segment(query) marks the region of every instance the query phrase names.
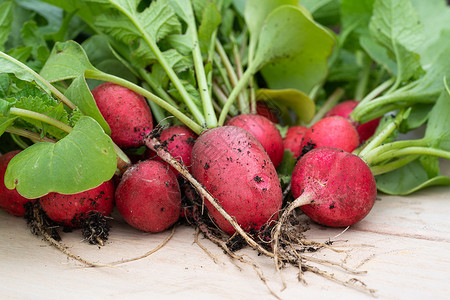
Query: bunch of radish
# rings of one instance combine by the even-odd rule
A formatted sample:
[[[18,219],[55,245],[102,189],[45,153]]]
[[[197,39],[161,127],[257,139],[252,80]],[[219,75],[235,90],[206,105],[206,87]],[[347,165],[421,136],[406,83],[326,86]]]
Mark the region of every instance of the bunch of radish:
[[[72,40],[57,42],[39,72],[0,51],[1,87],[1,133],[10,133],[23,149],[0,156],[0,208],[20,217],[25,214],[24,204],[30,202],[40,206],[49,218],[63,226],[80,227],[91,212],[107,218],[116,209],[123,220],[138,230],[155,233],[166,230],[184,218],[205,211],[201,218],[224,236],[240,233],[253,247],[258,233],[276,228],[270,238],[275,256],[283,226],[294,209],[299,208],[317,224],[334,227],[347,227],[359,222],[368,215],[374,204],[378,189],[387,191],[376,176],[397,172],[406,166],[421,164],[431,177],[416,188],[446,182],[436,171],[436,157],[450,158],[448,133],[450,98],[447,82],[442,85],[444,70],[436,67],[428,77],[417,71],[413,77],[387,79],[367,93],[371,67],[380,72],[386,64],[376,64],[378,58],[369,61],[355,90],[355,100],[339,101],[343,95],[350,100],[352,94],[338,89],[333,94],[334,82],[327,83],[328,69],[345,53],[332,35],[295,1],[247,0],[244,8],[231,1],[182,1],[158,0],[145,4],[123,5],[118,1],[100,1],[91,12],[92,20],[79,15],[98,34],[86,39],[82,45]],[[104,43],[118,70],[126,69],[127,76],[104,71],[102,64],[96,62],[96,48]],[[412,141],[396,141],[396,135],[425,124],[428,128],[424,138]],[[430,106],[426,117],[418,118],[417,104]],[[412,95],[419,86],[427,92]],[[246,24],[239,33],[235,31],[239,24]],[[380,13],[374,10],[375,22]]]

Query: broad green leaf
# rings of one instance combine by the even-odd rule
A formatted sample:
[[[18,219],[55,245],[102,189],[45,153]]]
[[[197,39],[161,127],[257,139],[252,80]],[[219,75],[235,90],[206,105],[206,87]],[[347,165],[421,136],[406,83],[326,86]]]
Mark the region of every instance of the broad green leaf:
[[[261,30],[257,49],[255,55],[255,64],[259,64],[260,67],[264,66],[261,72],[270,89],[297,89],[305,93],[309,93],[314,86],[324,80],[327,75],[328,69],[328,65],[327,60],[331,53],[334,45],[334,37],[308,17],[299,7],[284,5],[274,10],[267,18]]]
[[[46,20],[45,25],[39,28],[40,32],[43,34],[50,34],[58,31],[62,24],[63,14],[62,10],[57,7],[44,2],[45,1],[21,0],[15,0],[16,3],[23,8],[37,13]]]
[[[426,171],[418,161],[414,161],[400,168],[388,173],[376,176],[377,188],[384,193],[398,195],[407,195],[424,188],[432,186],[445,185],[450,185],[450,178],[445,176],[438,176],[429,178]]]
[[[14,157],[8,166],[5,176],[5,186],[10,189],[16,188],[19,193],[27,198],[38,198],[50,192],[56,192],[64,194],[73,194],[93,188],[112,178],[116,169],[117,161],[112,142],[109,136],[105,134],[97,122],[91,118],[86,116],[81,118],[69,134],[55,144],[42,142],[31,146]]]
[[[444,150],[450,151],[450,92],[447,86],[439,98],[431,111],[429,116],[429,120],[427,124],[425,133],[425,137],[430,139],[434,145],[431,146],[437,147]]]
[[[111,133],[110,127],[101,114],[86,82],[84,75],[80,75],[79,77],[75,78],[65,93],[65,96],[71,100],[80,110],[84,114],[91,117],[97,121],[101,126],[106,133],[110,135]]]
[[[0,6],[0,51],[5,51],[5,46],[4,48],[5,43],[8,39],[13,20],[13,2],[11,1],[4,1]]]
[[[396,69],[390,71],[397,76],[398,83],[404,82],[418,75],[421,71],[420,58],[418,53],[424,39],[422,25],[417,14],[409,0],[376,0],[373,7],[373,15],[369,25],[370,31],[374,39],[385,48],[387,49],[389,57],[396,62]]]
[[[430,47],[436,40],[440,38],[440,34],[442,30],[450,30],[450,7],[445,0],[429,0],[425,1],[421,0],[411,0],[412,4],[419,15],[422,24],[424,29],[424,34],[426,38],[421,46],[421,54],[426,49]],[[432,50],[436,50],[435,48]]]
[[[9,116],[10,110],[15,104],[17,102],[13,100],[15,99],[1,99],[0,97],[0,114],[3,116]]]
[[[268,15],[275,9],[283,5],[296,5],[298,0],[247,0],[245,5],[244,16],[250,35],[249,50],[252,55],[255,51],[261,29]]]
[[[66,41],[68,42],[56,43],[46,63],[40,72],[41,76],[50,82],[54,82],[69,79],[77,78],[87,70],[96,70],[89,61],[88,57],[82,47],[74,41]]]
[[[257,91],[256,98],[257,100],[272,101],[278,104],[283,105],[288,107],[294,111],[297,117],[297,123],[309,123],[315,115],[315,105],[314,101],[301,91],[293,89],[276,90],[264,89],[260,89]]]
[[[298,0],[299,4],[306,8],[311,14],[313,19],[324,26],[328,26],[339,25],[340,21],[340,1],[332,0]]]
[[[213,2],[208,2],[204,9],[202,16],[201,22],[198,28],[198,37],[202,53],[208,53],[211,44],[211,40],[215,31],[216,31],[221,22],[221,16],[216,6]]]

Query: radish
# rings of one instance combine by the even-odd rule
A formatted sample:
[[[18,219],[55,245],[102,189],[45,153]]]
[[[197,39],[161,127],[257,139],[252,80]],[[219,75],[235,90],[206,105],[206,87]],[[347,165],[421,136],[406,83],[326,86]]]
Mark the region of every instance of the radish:
[[[292,175],[291,184],[292,194],[296,199],[288,208],[285,213],[289,214],[294,208],[300,207],[302,211],[317,223],[333,227],[345,227],[356,223],[363,219],[369,212],[374,204],[377,193],[376,183],[373,175],[367,164],[357,156],[335,148],[327,147],[322,147],[310,151],[297,162]]]
[[[183,125],[178,125],[172,126],[161,131],[160,140],[163,145],[166,146],[167,151],[176,159],[183,164],[190,170],[191,162],[191,155],[193,146],[198,135],[191,130],[187,127]],[[146,157],[154,159],[159,161],[163,161],[156,155],[156,153],[150,149],[147,149]],[[170,166],[171,170],[179,177],[179,172]]]
[[[132,166],[125,172],[116,190],[116,205],[119,212],[126,222],[135,228],[143,231],[156,233],[166,230],[178,220],[181,212],[181,194],[177,179],[173,172],[164,164],[158,161],[146,160]]]
[[[120,147],[129,148],[143,145],[143,137],[151,132],[153,128],[153,119],[151,111],[144,97],[124,87],[108,82],[100,85],[92,90],[92,94],[102,115],[111,128],[111,139]]]
[[[104,182],[97,187],[86,191],[74,194],[63,194],[52,192],[40,198],[40,205],[49,218],[54,221],[69,227],[81,227],[81,219],[87,217],[90,212],[97,212],[107,217],[112,212],[114,205],[114,195],[115,189],[113,181],[109,180]]]
[[[360,102],[352,100],[348,100],[338,104],[325,114],[325,117],[332,116],[339,116],[350,119],[349,115],[351,114],[354,109]],[[356,127],[360,139],[360,143],[364,142],[372,136],[375,132],[380,122],[381,116],[377,118],[372,120],[358,125]]]
[[[258,230],[272,220],[276,219],[282,204],[282,193],[280,183],[274,166],[264,149],[254,136],[241,128],[233,126],[223,126],[208,130],[199,136],[192,151],[192,174],[217,200],[228,214],[232,216],[241,227],[247,232],[253,229]],[[205,201],[206,206],[215,223],[224,231],[229,234],[233,234],[235,230],[232,226],[209,202]]]
[[[25,210],[24,205],[29,202],[35,200],[28,199],[19,194],[15,189],[10,190],[5,186],[4,182],[4,178],[7,166],[11,159],[21,151],[19,150],[15,150],[4,154],[0,156],[0,208],[13,215],[18,216],[25,216]]]
[[[243,114],[232,118],[228,121],[227,121],[226,125],[239,127],[244,129],[253,135],[261,144],[276,167],[281,163],[284,153],[283,140],[279,131],[275,125],[270,120],[265,117],[259,115],[249,114]]]
[[[308,129],[307,127],[303,126],[293,126],[288,128],[285,138],[283,140],[284,150],[288,150],[291,151],[294,155],[294,157],[298,157],[301,155],[302,149],[301,145],[302,141],[304,135]]]
[[[266,102],[259,100],[261,101],[257,101],[256,106],[256,110],[257,114],[267,118],[268,119],[272,122],[275,123],[279,123],[279,119],[275,110],[270,107]]]
[[[334,147],[343,150],[347,152],[351,152],[359,146],[359,137],[357,131],[348,119],[338,116],[332,116],[330,117],[326,117],[320,120],[309,128],[306,132],[302,140],[301,149],[302,149],[309,144],[314,146],[314,148],[325,147]]]

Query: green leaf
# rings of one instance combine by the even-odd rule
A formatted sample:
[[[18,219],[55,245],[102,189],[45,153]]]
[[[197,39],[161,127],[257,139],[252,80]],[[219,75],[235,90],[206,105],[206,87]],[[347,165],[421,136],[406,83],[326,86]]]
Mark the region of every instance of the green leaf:
[[[30,82],[34,82],[47,92],[50,93],[50,90],[48,86],[48,83],[44,81],[41,77],[30,68],[8,55],[0,51],[0,73],[12,73],[18,78],[22,80]]]
[[[370,19],[372,15],[373,8],[373,4],[376,0],[362,0],[358,1],[350,0],[342,0],[340,10],[341,8],[341,14],[342,26],[340,36],[341,43],[345,43],[345,41],[350,40],[356,40],[356,43],[358,43],[360,37],[366,36],[370,36],[369,25]]]
[[[13,6],[13,2],[11,1],[4,1],[0,6],[0,51],[5,51],[5,46],[4,48],[5,43],[8,39],[10,33],[13,20],[13,11],[12,13]]]
[[[409,0],[376,0],[373,7],[373,15],[369,25],[370,31],[374,39],[386,49],[390,58],[396,62],[396,69],[389,70],[397,76],[398,83],[404,82],[416,76],[421,72],[420,59],[418,52],[424,40],[422,25],[417,14]]]
[[[293,111],[294,111],[297,117],[297,123],[309,123],[315,115],[315,105],[314,101],[302,92],[297,90],[291,89],[278,90],[262,89],[257,90],[256,99],[261,100],[267,101],[269,100],[288,107]]]
[[[50,82],[54,82],[69,79],[77,78],[87,70],[97,70],[90,62],[83,48],[79,44],[74,41],[66,41],[68,42],[56,43],[46,63],[40,72],[41,76]]]
[[[38,198],[50,192],[56,192],[64,194],[73,194],[93,188],[112,178],[116,169],[117,161],[112,142],[109,136],[105,134],[99,124],[89,117],[82,117],[69,134],[63,139],[54,144],[41,142],[31,146],[14,157],[8,166],[5,176],[5,186],[10,189],[16,188],[19,193],[27,198]]]
[[[425,137],[431,140],[433,144],[432,146],[445,150],[450,151],[450,92],[447,86],[438,99],[436,103],[430,113],[425,133]]]
[[[221,22],[221,16],[216,6],[213,2],[208,2],[204,8],[200,25],[198,28],[198,35],[200,46],[202,53],[208,53],[212,38],[214,33],[217,29]]]
[[[3,134],[9,126],[11,126],[18,117],[11,116],[9,117],[0,117],[0,136],[4,135]]]
[[[407,195],[424,188],[432,186],[450,185],[450,178],[445,176],[438,176],[429,178],[425,169],[418,161],[414,161],[400,168],[388,173],[376,176],[377,188],[384,193],[398,195]]]
[[[71,100],[80,110],[84,114],[91,117],[97,121],[101,126],[106,133],[110,135],[111,133],[110,127],[101,114],[86,82],[84,75],[80,75],[79,77],[75,78],[65,93],[65,96]]]
[[[334,39],[331,34],[317,24],[312,20],[298,7],[285,5],[280,7],[272,12],[267,18],[265,23],[261,30],[257,49],[255,55],[255,62],[265,67],[261,70],[263,76],[266,81],[269,88],[274,89],[285,89],[292,88],[297,89],[305,93],[309,93],[313,87],[324,80],[327,75],[328,69],[328,65],[327,60],[331,53],[334,45]]]

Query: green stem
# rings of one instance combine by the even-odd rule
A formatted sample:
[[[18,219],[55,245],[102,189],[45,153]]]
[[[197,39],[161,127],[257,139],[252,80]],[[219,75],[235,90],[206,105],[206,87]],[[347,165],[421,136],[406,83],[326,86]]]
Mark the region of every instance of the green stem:
[[[217,69],[219,71],[220,77],[223,81],[223,83],[227,90],[227,91],[225,92],[230,93],[233,88],[230,81],[229,77],[228,77],[226,72],[226,68],[224,68],[218,56],[215,56],[214,59],[215,64],[218,66]]]
[[[33,111],[12,107],[14,108],[11,108],[9,113],[15,115],[22,117],[30,118],[53,126],[66,132],[66,133],[70,133],[72,131],[72,127],[71,127],[64,123],[58,120],[39,113]]]
[[[441,157],[450,160],[450,151],[446,151],[441,149],[437,149],[428,147],[407,147],[407,148],[391,150],[383,153],[374,159],[373,158],[372,164],[374,165],[377,163],[390,159],[402,156],[411,155],[428,155]]]
[[[418,155],[411,155],[401,158],[397,159],[393,161],[383,165],[379,165],[370,167],[371,172],[374,176],[379,175],[390,172],[404,166],[411,162],[415,160],[420,156]]]
[[[56,141],[47,137],[41,137],[41,135],[37,133],[27,130],[19,128],[13,127],[15,126],[9,126],[5,131],[17,136],[21,136],[29,139],[33,141],[34,142],[45,142],[56,143]],[[23,147],[20,145],[19,145],[19,146]]]
[[[207,128],[212,128],[217,127],[217,118],[214,110],[207,80],[203,63],[203,57],[200,48],[200,43],[198,39],[197,31],[197,27],[195,21],[195,17],[191,5],[188,5],[189,9],[187,12],[188,26],[190,32],[194,47],[192,53],[197,81],[199,93],[202,101],[203,108],[203,112],[205,119]]]
[[[399,113],[395,119],[391,122],[386,125],[381,132],[380,132],[359,152],[358,156],[368,163],[370,165],[373,159],[374,159],[374,155],[370,153],[373,150],[384,142],[392,133],[399,125],[400,123],[403,119],[403,113]]]
[[[233,56],[237,73],[237,78],[239,79],[242,77],[243,73],[243,69],[241,61],[239,50],[235,41],[234,37],[232,37],[232,46]],[[239,96],[239,105],[241,113],[242,114],[247,114],[250,112],[247,91],[246,92],[245,88]],[[249,84],[250,86],[251,80],[251,78],[250,77]]]
[[[363,68],[360,74],[358,83],[355,90],[354,100],[358,101],[362,100],[363,96],[365,95],[369,80],[371,69],[372,61],[367,55],[363,54],[362,60],[363,62]]]
[[[374,89],[360,101],[359,106],[358,104],[359,108],[357,107],[355,108],[354,113],[356,112],[368,102],[372,100],[383,92],[393,84],[394,80],[393,78],[390,79],[384,82]]]
[[[227,97],[221,89],[216,83],[213,83],[213,87],[212,89],[216,98],[219,102],[222,108],[224,106],[227,100]],[[229,112],[232,116],[234,116],[238,114],[238,112],[235,106],[231,106]]]
[[[238,83],[232,91],[229,97],[228,98],[226,103],[220,115],[219,120],[218,126],[223,126],[224,123],[227,115],[232,105],[244,87],[245,88],[248,84],[249,80],[253,74],[253,70],[250,66],[244,73]]]
[[[8,60],[19,66],[23,69],[27,70],[27,72],[31,74],[36,78],[40,81],[39,82],[49,89],[53,95],[54,95],[62,102],[68,106],[72,110],[76,109],[76,105],[74,104],[65,96],[57,89],[51,84],[37,73],[26,65],[10,56],[0,51],[0,57],[3,57]]]
[[[142,27],[140,23],[136,22],[136,18],[132,15],[129,14],[127,10],[123,9],[120,5],[116,5],[117,9],[127,16],[141,34],[144,40],[149,46],[156,57],[158,61],[164,69],[169,78],[176,88],[197,122],[203,126],[206,125],[206,121],[201,111],[196,105],[173,69],[164,57],[156,42],[147,34],[146,30]]]
[[[235,71],[233,66],[230,61],[220,41],[216,40],[216,50],[219,55],[226,70],[229,78],[232,85],[233,89],[235,89],[239,81],[238,77]],[[245,109],[244,107],[241,107],[242,103],[244,103],[245,102],[241,99],[239,103],[240,105],[240,110]],[[242,97],[241,95],[238,96]]]
[[[85,73],[86,78],[95,79],[114,83],[125,87],[145,97],[166,110],[173,115],[197,134],[201,134],[203,132],[203,128],[177,109],[171,105],[147,90],[133,83],[119,77],[99,71],[93,70],[87,70]]]
[[[177,107],[176,103],[166,91],[157,83],[155,81],[149,74],[149,73],[144,70],[140,70],[139,73],[140,75],[154,92],[161,98],[172,106]]]
[[[321,119],[322,119],[325,114],[333,107],[334,107],[337,102],[341,99],[344,94],[344,89],[340,88],[337,88],[329,97],[324,104],[316,114],[307,126],[308,127],[312,126],[315,123]]]

